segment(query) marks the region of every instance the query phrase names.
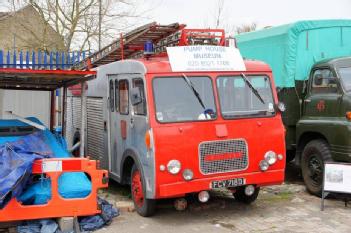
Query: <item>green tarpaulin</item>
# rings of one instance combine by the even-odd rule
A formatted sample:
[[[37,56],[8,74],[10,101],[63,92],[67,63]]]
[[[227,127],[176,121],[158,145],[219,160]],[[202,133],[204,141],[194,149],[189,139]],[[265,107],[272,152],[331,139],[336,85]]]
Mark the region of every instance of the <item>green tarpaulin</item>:
[[[307,79],[310,70],[313,64],[319,61],[330,58],[345,56],[351,56],[351,20],[312,20],[310,21],[301,21],[291,24],[268,28],[257,31],[241,34],[236,36],[237,44],[243,57],[251,59],[261,60],[269,64],[272,69],[277,87],[295,87],[295,80],[303,80]]]

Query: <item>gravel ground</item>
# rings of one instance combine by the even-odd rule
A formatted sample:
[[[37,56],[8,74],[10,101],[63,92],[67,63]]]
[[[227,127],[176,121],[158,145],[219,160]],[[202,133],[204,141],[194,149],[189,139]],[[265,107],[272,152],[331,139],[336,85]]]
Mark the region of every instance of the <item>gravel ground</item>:
[[[111,225],[98,231],[101,233],[127,232],[134,233],[140,232],[144,233],[161,232],[173,233],[186,232],[199,232],[203,233],[212,232],[351,232],[350,218],[351,216],[351,207],[345,207],[343,201],[330,198],[325,201],[326,206],[324,212],[320,211],[320,199],[310,195],[306,192],[301,179],[301,175],[298,169],[289,163],[287,170],[285,185],[273,186],[263,188],[256,202],[250,205],[246,205],[235,201],[231,194],[226,191],[218,191],[211,193],[211,198],[209,202],[205,204],[201,204],[195,201],[191,202],[187,210],[183,211],[176,211],[173,206],[173,200],[168,200],[158,203],[158,210],[155,216],[148,218],[140,217],[137,213],[133,211],[133,207],[130,197],[129,188],[111,182],[109,189],[100,194],[121,209],[121,215],[115,218]]]

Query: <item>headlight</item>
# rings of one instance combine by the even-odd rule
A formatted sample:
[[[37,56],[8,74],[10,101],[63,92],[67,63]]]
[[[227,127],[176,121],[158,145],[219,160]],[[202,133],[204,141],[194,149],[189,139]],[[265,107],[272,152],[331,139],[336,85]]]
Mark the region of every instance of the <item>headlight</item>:
[[[193,179],[193,174],[192,170],[188,169],[185,169],[182,174],[184,179],[184,180],[189,181]]]
[[[268,163],[269,165],[273,165],[277,160],[277,156],[275,152],[271,151],[269,151],[265,153],[264,158]]]
[[[175,174],[179,173],[179,172],[181,168],[181,163],[177,160],[170,160],[167,165],[167,168],[168,172],[172,173],[170,174]]]
[[[268,170],[269,166],[268,162],[265,160],[261,160],[259,164],[261,170],[264,171]]]

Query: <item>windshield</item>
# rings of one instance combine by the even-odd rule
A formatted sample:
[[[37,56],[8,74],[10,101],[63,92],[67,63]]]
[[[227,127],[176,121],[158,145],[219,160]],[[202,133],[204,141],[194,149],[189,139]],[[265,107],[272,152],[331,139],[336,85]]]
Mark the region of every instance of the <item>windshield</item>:
[[[269,78],[266,76],[222,76],[217,79],[217,85],[222,114],[225,119],[231,118],[251,116],[269,116],[274,115],[274,104],[270,82]]]
[[[171,122],[194,121],[210,120],[216,118],[216,110],[213,92],[212,82],[209,77],[194,77],[180,76],[178,77],[158,77],[154,79],[153,86],[157,120],[161,122]]]
[[[347,67],[343,68],[339,68],[338,72],[341,79],[344,87],[347,92],[351,91],[351,67]]]

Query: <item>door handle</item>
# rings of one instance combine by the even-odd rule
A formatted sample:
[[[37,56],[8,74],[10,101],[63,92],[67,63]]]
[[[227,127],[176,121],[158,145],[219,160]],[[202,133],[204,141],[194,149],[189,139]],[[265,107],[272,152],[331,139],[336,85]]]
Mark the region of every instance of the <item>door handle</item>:
[[[311,101],[311,99],[305,99],[304,102],[306,103],[310,103]]]
[[[132,129],[134,126],[134,119],[132,118],[130,118],[130,123]]]

